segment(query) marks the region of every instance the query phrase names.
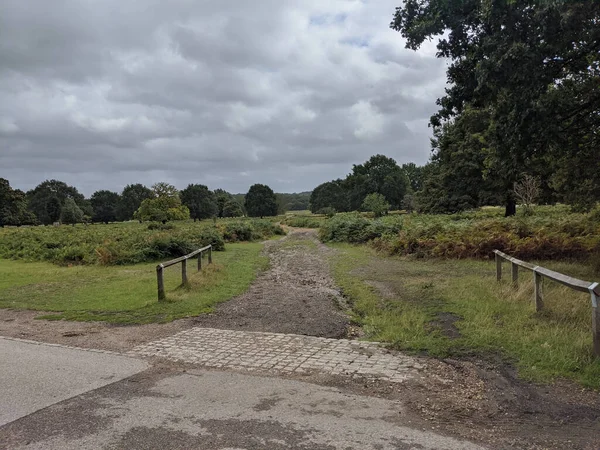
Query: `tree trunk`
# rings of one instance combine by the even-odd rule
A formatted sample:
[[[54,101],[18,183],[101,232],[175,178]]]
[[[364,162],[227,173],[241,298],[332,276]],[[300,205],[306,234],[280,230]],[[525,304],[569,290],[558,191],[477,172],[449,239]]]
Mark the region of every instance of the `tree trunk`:
[[[505,213],[505,217],[514,216],[516,213],[516,203],[515,199],[511,198],[507,200],[506,205]]]

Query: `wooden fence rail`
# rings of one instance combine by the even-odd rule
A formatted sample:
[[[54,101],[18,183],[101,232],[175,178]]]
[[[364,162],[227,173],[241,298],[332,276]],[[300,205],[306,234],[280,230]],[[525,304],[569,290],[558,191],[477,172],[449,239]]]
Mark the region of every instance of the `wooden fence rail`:
[[[164,269],[173,265],[180,263],[182,264],[181,268],[182,278],[182,286],[186,286],[189,284],[187,274],[187,260],[196,256],[197,254],[197,270],[200,271],[202,267],[202,257],[204,252],[208,252],[208,264],[212,264],[212,245],[208,245],[181,257],[159,264],[156,268],[157,274],[158,296],[158,301],[164,301],[166,298],[164,286],[164,278],[163,273]]]
[[[598,282],[590,282],[581,280],[538,266],[525,262],[510,256],[498,250],[494,250],[495,256],[497,280],[501,282],[502,276],[502,262],[507,261],[511,263],[511,277],[513,286],[518,287],[518,279],[519,267],[532,271],[534,279],[534,301],[536,311],[540,311],[543,307],[543,298],[542,281],[544,277],[562,284],[580,292],[589,293],[591,297],[592,315],[592,330],[593,336],[594,354],[600,357],[600,310],[598,306],[598,302],[600,298],[600,286]]]

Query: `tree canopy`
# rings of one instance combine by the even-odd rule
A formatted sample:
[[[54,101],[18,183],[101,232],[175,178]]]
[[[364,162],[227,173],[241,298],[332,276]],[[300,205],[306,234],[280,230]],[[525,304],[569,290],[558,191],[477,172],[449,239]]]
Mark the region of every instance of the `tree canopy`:
[[[125,187],[122,192],[120,198],[116,211],[116,216],[117,220],[122,221],[130,220],[133,218],[134,214],[140,206],[143,200],[154,197],[152,190],[141,184],[130,184]]]
[[[84,217],[84,213],[80,207],[75,203],[74,199],[70,198],[66,198],[61,209],[60,215],[61,221],[66,224],[74,224],[83,222]]]
[[[107,223],[117,221],[117,209],[121,198],[119,194],[106,190],[95,191],[90,198],[90,202],[93,209],[93,213],[92,220],[95,222],[102,222]]]
[[[333,181],[322,183],[313,190],[310,197],[310,209],[312,213],[319,213],[328,208],[332,208],[337,212],[348,211],[349,205],[347,193],[344,188],[343,180],[338,179]]]
[[[276,216],[278,210],[276,196],[272,189],[266,185],[260,184],[253,184],[250,188],[245,197],[245,208],[249,217],[255,217]]]
[[[60,212],[67,198],[72,199],[79,208],[91,213],[89,205],[86,202],[84,196],[74,187],[70,186],[63,182],[56,180],[48,180],[41,183],[35,188],[27,193],[28,208],[36,217],[39,222],[43,224],[50,224],[60,219]]]
[[[352,172],[348,175],[345,181],[346,187],[349,192],[350,206],[350,210],[359,210],[366,195],[373,193],[378,193],[384,196],[389,203],[392,209],[400,209],[403,197],[407,193],[409,185],[409,180],[405,173],[398,165],[395,160],[383,155],[379,154],[373,156],[363,164],[353,166]]]
[[[375,217],[380,217],[388,212],[390,208],[390,205],[382,194],[376,193],[372,193],[367,195],[363,201],[362,206],[362,210],[373,212]]]
[[[157,221],[165,223],[169,221],[190,219],[190,214],[189,209],[182,204],[178,191],[175,186],[162,182],[152,185],[153,197],[143,200],[140,206],[133,217],[141,221]]]
[[[189,209],[191,218],[195,220],[207,219],[218,215],[219,209],[216,198],[215,193],[209,190],[207,186],[198,184],[189,184],[185,189],[181,191],[180,195],[182,203]]]
[[[427,40],[438,36],[438,56],[450,59],[446,95],[438,100],[440,110],[431,119],[439,143],[441,138],[451,139],[451,134],[468,135],[477,134],[482,140],[479,149],[469,147],[476,166],[483,169],[481,177],[492,183],[507,205],[507,214],[514,214],[513,183],[525,173],[537,174],[564,199],[573,203],[592,204],[600,198],[600,159],[599,130],[600,86],[598,82],[600,54],[600,1],[574,1],[506,0],[496,1],[406,0],[403,6],[397,8],[391,27],[406,37],[406,48],[416,50]],[[469,121],[455,121],[470,111],[485,118],[483,132]],[[445,171],[443,159],[439,163],[441,170]],[[574,169],[579,176],[568,176]]]
[[[318,212],[326,208],[332,208],[338,211],[360,210],[366,196],[373,193],[381,194],[394,210],[401,208],[404,196],[411,190],[410,181],[405,170],[400,167],[394,159],[379,154],[373,156],[363,164],[353,165],[352,172],[343,180],[335,180],[321,184],[314,189],[310,198],[310,208],[313,213]],[[414,173],[418,173],[418,168],[410,166]],[[420,179],[415,176],[415,183],[421,183]]]
[[[31,212],[27,210],[27,203],[25,194],[21,190],[12,189],[8,181],[4,178],[0,178],[0,227],[7,225],[27,225],[36,223],[36,218]]]
[[[222,217],[240,217],[244,215],[242,207],[235,199],[232,198],[226,202],[223,207],[222,213]]]

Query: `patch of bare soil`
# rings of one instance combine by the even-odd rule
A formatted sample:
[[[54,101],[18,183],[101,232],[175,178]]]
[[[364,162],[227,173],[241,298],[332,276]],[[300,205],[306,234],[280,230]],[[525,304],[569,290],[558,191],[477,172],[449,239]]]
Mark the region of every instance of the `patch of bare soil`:
[[[246,293],[218,306],[214,313],[196,317],[193,322],[198,326],[226,329],[298,334],[334,338],[345,337],[348,333],[348,318],[342,311],[343,298],[336,289],[330,274],[327,259],[332,250],[318,242],[315,230],[296,229],[281,240],[266,242],[265,253],[270,257],[270,269],[261,274]]]
[[[441,360],[429,359],[423,378],[409,381],[403,389],[406,405],[434,428],[469,439],[478,441],[499,449],[511,448],[528,449],[575,449],[596,450],[600,448],[600,395],[596,392],[584,389],[568,381],[562,381],[547,385],[538,385],[517,379],[515,370],[499,360],[495,362],[456,360]]]
[[[0,336],[10,337],[85,348],[89,348],[114,351],[118,352],[127,351],[136,346],[159,338],[166,337],[193,326],[191,319],[184,319],[164,324],[130,325],[125,326],[108,324],[100,322],[77,322],[62,320],[55,321],[39,320],[34,319],[42,313],[38,311],[25,311],[0,309]]]

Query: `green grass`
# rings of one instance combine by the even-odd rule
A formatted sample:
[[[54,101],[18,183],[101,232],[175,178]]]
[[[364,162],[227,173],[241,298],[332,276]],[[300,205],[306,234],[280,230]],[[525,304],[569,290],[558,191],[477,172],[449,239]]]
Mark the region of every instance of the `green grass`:
[[[548,281],[544,283],[545,309],[539,313],[534,312],[532,277],[531,272],[522,272],[519,290],[511,289],[508,272],[502,284],[495,283],[495,263],[488,261],[424,259],[401,257],[384,257],[365,246],[351,246],[347,244],[335,244],[340,251],[334,261],[334,274],[336,281],[351,302],[355,321],[363,325],[369,339],[385,342],[396,348],[440,357],[474,355],[479,357],[500,356],[517,367],[521,377],[532,381],[547,382],[559,377],[569,378],[594,389],[600,389],[600,360],[592,356],[591,309],[589,296]],[[560,262],[542,262],[545,267],[588,280],[594,280],[594,273],[591,268],[581,264]],[[460,334],[453,337],[447,332],[455,318],[453,325]]]
[[[266,267],[268,259],[260,255],[262,244],[256,243],[227,244],[227,251],[213,253],[214,265],[208,266],[205,260],[203,270],[199,274],[195,269],[195,260],[188,263],[189,288],[178,287],[181,282],[180,264],[165,269],[165,283],[167,302],[158,303],[157,295],[155,263],[118,266],[101,266],[97,265],[61,267],[45,262],[26,262],[0,259],[0,308],[28,309],[55,313],[41,317],[48,319],[62,319],[86,321],[104,321],[112,323],[136,323],[167,322],[179,318],[210,312],[214,306],[244,292],[255,278],[258,272]]]

